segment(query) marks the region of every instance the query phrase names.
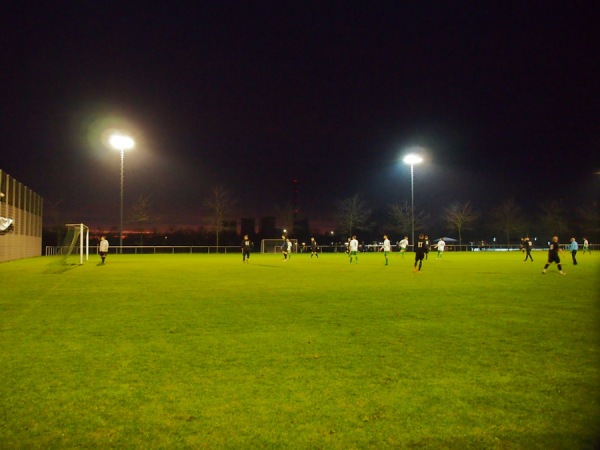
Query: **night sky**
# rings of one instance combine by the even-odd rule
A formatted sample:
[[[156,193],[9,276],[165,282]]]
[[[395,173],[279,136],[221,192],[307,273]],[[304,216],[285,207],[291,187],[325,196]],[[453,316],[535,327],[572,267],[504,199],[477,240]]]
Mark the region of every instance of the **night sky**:
[[[125,205],[142,195],[151,197],[164,227],[206,224],[208,211],[202,204],[214,186],[222,185],[238,199],[236,218],[276,215],[292,201],[292,179],[299,179],[299,214],[322,226],[331,222],[337,200],[360,193],[373,210],[384,210],[390,204],[410,200],[410,168],[399,161],[408,147],[425,147],[427,162],[415,168],[415,206],[428,210],[434,222],[448,205],[469,200],[481,211],[512,197],[531,212],[541,203],[556,199],[577,204],[597,200],[600,168],[599,21],[592,2],[464,2],[430,1],[360,2],[324,0],[320,2],[254,1],[232,2],[45,2],[45,6],[3,5],[0,131],[0,168],[44,197],[46,209],[58,205],[65,222],[83,222],[94,227],[118,226],[120,152],[104,147],[101,134],[111,127],[130,131],[138,147],[125,155]]]

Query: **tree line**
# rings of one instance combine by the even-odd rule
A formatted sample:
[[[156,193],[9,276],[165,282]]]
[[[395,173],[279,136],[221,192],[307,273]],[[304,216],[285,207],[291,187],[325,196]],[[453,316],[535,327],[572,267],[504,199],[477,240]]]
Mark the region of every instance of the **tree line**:
[[[427,233],[432,237],[434,232],[457,239],[459,244],[484,240],[489,240],[490,236],[498,236],[497,244],[515,244],[523,237],[539,237],[543,243],[555,234],[565,241],[572,236],[579,238],[585,236],[594,241],[600,236],[600,223],[598,203],[593,201],[588,207],[568,207],[559,199],[525,210],[513,199],[507,199],[484,211],[475,209],[469,200],[452,202],[435,216],[421,208],[414,208],[414,233]],[[156,211],[151,196],[140,195],[127,209],[127,221],[129,228],[135,230],[134,236],[128,236],[128,245],[238,245],[240,238],[235,227],[231,226],[238,201],[231,192],[221,186],[216,186],[203,204],[210,219],[208,225],[193,228],[164,230],[160,225],[164,220],[162,215]],[[333,219],[335,230],[335,240],[342,241],[354,234],[359,235],[362,241],[380,240],[383,234],[400,237],[411,236],[413,212],[409,202],[392,203],[376,210],[372,209],[360,193],[335,201],[335,215]],[[44,227],[43,240],[45,245],[61,245],[61,234],[64,235],[64,221],[60,220],[57,208],[49,207],[48,215],[52,224]],[[292,215],[281,213],[293,209],[284,207],[279,210],[291,237],[307,241],[311,235],[323,240],[331,240],[330,230],[322,231],[299,228],[295,231]],[[280,237],[254,235],[255,239]],[[110,232],[118,236],[116,226]],[[100,234],[107,230],[95,230]]]
[[[498,243],[513,244],[522,238],[538,236],[544,240],[558,234],[566,241],[570,237],[580,237],[597,238],[600,231],[600,215],[597,201],[590,204],[588,208],[578,207],[574,208],[568,207],[560,200],[554,200],[547,203],[538,205],[535,211],[525,211],[512,199],[507,199],[485,211],[477,211],[469,200],[450,204],[436,217],[432,217],[430,213],[422,209],[414,209],[414,230],[431,234],[433,231],[453,235],[461,246],[466,238],[475,241],[482,240],[484,236],[499,236]],[[407,202],[387,205],[385,213],[374,214],[359,193],[336,202],[338,231],[348,236],[359,233],[371,234],[375,229],[377,235],[384,233],[393,233],[410,236],[412,229],[412,214],[411,205]],[[374,220],[376,214],[380,220]]]

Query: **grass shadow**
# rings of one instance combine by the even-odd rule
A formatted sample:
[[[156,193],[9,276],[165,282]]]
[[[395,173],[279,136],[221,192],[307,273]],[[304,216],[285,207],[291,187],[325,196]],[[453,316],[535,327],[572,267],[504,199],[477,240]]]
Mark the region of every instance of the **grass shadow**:
[[[79,266],[79,264],[75,263],[70,263],[66,260],[62,259],[61,260],[53,262],[47,265],[46,269],[44,271],[45,274],[60,274]]]

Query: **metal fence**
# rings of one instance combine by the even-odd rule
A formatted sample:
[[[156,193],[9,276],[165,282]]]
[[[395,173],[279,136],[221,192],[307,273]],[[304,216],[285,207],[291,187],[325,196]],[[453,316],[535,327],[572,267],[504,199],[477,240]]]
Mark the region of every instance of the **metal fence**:
[[[111,246],[108,253],[139,254],[233,254],[241,252],[240,246],[187,246],[175,245],[171,246],[161,245],[141,245],[137,246]],[[481,246],[469,244],[467,245],[446,245],[445,252],[493,252],[520,251],[519,245],[495,245]],[[343,244],[335,245],[319,245],[319,253],[346,253],[346,246]],[[51,256],[64,254],[65,247],[61,246],[45,246],[45,256]],[[361,247],[360,252],[377,252],[381,246],[378,244],[369,244]],[[306,247],[299,246],[296,253],[311,253],[310,247]],[[532,251],[546,251],[548,246],[540,246],[532,249]],[[590,250],[600,250],[600,245],[594,244],[589,245]],[[392,252],[399,252],[398,246],[392,245]],[[90,248],[90,252],[97,253],[97,247],[95,246]],[[566,249],[569,244],[561,244],[562,248]],[[406,250],[412,253],[412,245]],[[260,248],[255,248],[253,252],[260,252]],[[580,243],[579,251],[583,251]],[[431,251],[436,251],[432,247]]]
[[[109,248],[109,253],[130,254],[184,254],[189,253],[202,254],[216,254],[241,253],[240,246],[167,246],[163,245],[159,246],[155,245],[121,246],[116,245]],[[46,246],[45,251],[45,256],[51,256],[64,254],[65,247],[61,246]],[[97,253],[97,246],[95,246],[90,249],[91,252]]]
[[[42,246],[42,223],[43,201],[41,196],[6,173],[0,170],[0,193],[4,194],[0,199],[0,217],[11,220],[10,226],[0,232],[0,262],[9,261],[29,257],[41,256]]]

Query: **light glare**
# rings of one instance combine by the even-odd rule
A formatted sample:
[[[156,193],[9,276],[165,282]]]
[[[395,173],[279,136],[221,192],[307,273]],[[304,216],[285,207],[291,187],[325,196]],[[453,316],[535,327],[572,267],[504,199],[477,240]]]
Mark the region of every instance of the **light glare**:
[[[404,163],[412,165],[421,163],[423,161],[423,157],[417,154],[412,153],[407,155],[403,158]]]
[[[119,134],[114,134],[109,137],[109,144],[114,148],[119,150],[132,149],[135,145],[135,141],[130,137],[125,135]]]

